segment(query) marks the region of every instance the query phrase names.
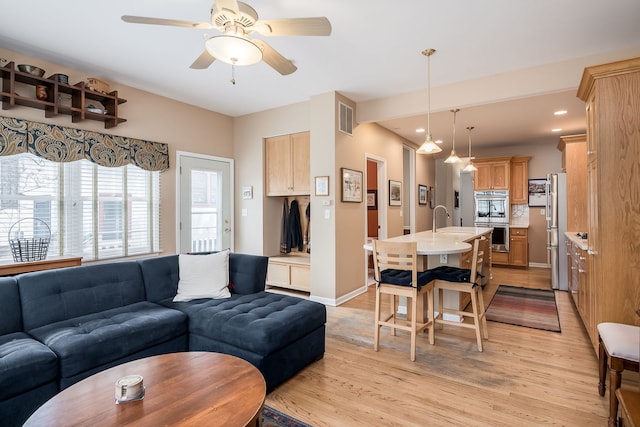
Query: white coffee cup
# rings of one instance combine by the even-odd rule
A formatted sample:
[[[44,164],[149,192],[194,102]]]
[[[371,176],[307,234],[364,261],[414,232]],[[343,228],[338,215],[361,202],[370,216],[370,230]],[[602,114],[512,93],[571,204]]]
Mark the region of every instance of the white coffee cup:
[[[116,381],[115,386],[115,397],[117,401],[125,401],[134,399],[139,398],[142,393],[144,389],[143,384],[143,377],[140,375],[130,375],[121,378]]]

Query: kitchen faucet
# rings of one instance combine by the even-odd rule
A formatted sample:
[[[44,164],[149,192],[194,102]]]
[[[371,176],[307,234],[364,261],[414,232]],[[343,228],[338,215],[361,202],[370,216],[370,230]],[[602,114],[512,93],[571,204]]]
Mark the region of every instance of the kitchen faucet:
[[[438,205],[434,208],[433,212],[432,217],[433,215],[432,233],[435,233],[436,231],[436,213],[438,209],[439,208],[445,209],[444,210],[447,215],[447,218],[451,217],[445,205]]]

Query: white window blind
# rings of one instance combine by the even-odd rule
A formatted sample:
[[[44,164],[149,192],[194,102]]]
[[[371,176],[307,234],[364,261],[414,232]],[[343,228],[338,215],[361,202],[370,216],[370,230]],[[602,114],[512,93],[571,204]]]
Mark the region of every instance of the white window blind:
[[[114,168],[102,167],[85,160],[67,163],[56,163],[28,154],[0,157],[0,176],[2,180],[0,187],[0,262],[12,261],[13,257],[9,242],[9,230],[17,221],[28,235],[44,222],[49,226],[52,235],[47,256],[82,256],[85,261],[152,253],[159,250],[159,172],[150,172],[132,165]]]

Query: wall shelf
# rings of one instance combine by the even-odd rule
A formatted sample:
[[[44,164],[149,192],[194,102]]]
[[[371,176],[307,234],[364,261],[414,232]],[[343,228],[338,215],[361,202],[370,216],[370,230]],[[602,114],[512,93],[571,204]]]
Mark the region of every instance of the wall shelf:
[[[0,72],[2,79],[2,90],[0,94],[2,101],[2,109],[7,110],[19,106],[24,106],[44,110],[46,118],[51,118],[60,115],[70,115],[73,123],[85,120],[93,120],[103,122],[106,129],[112,128],[127,120],[118,116],[118,106],[127,100],[118,97],[117,91],[106,93],[97,92],[86,87],[84,82],[80,82],[74,85],[59,82],[55,75],[47,77],[40,77],[20,71],[16,68],[14,62],[10,62],[5,66],[0,68]],[[15,92],[17,83],[32,87],[33,98]],[[100,102],[106,111],[105,115],[87,110],[92,102]],[[47,87],[47,99],[41,100],[35,97],[36,87],[41,85]],[[70,105],[61,104],[61,93],[70,96]]]

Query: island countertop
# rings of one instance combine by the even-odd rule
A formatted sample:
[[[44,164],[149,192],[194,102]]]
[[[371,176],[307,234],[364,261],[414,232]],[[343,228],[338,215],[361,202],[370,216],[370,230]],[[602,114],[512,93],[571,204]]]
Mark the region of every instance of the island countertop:
[[[393,242],[417,242],[417,254],[423,255],[453,254],[467,252],[471,247],[470,242],[482,235],[492,231],[491,227],[461,227],[451,226],[438,229],[434,234],[431,230],[399,236],[383,240]],[[367,250],[373,250],[373,245],[370,241],[363,246]]]

